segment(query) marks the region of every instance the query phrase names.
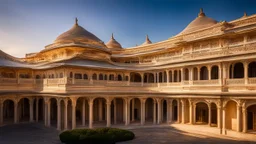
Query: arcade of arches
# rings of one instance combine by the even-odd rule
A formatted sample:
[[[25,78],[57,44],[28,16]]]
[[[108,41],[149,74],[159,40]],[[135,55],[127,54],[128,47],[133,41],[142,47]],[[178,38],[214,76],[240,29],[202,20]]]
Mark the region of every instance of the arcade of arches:
[[[217,99],[204,99],[166,98],[144,97],[63,97],[24,97],[20,99],[12,98],[2,99],[0,105],[0,125],[23,122],[44,122],[45,126],[55,126],[58,130],[69,129],[73,129],[80,126],[91,128],[104,125],[108,127],[112,125],[129,125],[135,123],[139,123],[142,125],[149,124],[174,123],[182,123],[202,125],[207,125],[211,127],[216,127],[220,129],[224,132],[227,130],[232,130],[240,132],[245,132],[256,131],[256,100]]]

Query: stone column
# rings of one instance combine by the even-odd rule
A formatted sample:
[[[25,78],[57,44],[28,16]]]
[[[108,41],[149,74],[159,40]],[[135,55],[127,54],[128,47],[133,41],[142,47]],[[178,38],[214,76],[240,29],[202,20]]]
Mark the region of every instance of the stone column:
[[[126,126],[127,124],[128,126],[127,115],[127,109],[128,111],[127,104],[127,100],[125,99],[123,99],[123,120]]]
[[[177,99],[177,122],[180,123],[180,100]]]
[[[166,72],[167,80],[166,81],[168,86],[169,80],[169,71],[168,70],[164,71]]]
[[[197,67],[198,71],[197,70],[198,74],[197,72],[198,76],[198,80],[200,80],[200,71],[201,71],[200,67]]]
[[[180,69],[181,73],[181,79],[180,80],[181,82],[184,81],[184,73],[183,68]]]
[[[142,73],[140,74],[141,78],[141,86],[143,86],[144,82],[144,73]]]
[[[44,101],[44,122],[45,126],[48,126],[47,116],[47,112],[49,111],[47,111],[48,105],[48,101]]]
[[[211,80],[211,67],[209,67],[211,66],[207,67],[208,71],[208,80]]]
[[[72,129],[75,129],[76,127],[76,108],[77,98],[73,98],[71,99],[72,101]]]
[[[103,115],[102,111],[103,107],[102,106],[102,99],[99,99],[99,121],[102,121],[102,113]]]
[[[244,64],[244,74],[245,84],[248,84],[248,63],[246,61]]]
[[[3,101],[0,101],[0,126],[3,125]]]
[[[131,102],[132,102],[132,113],[131,111],[132,115],[132,121],[134,121],[134,111],[135,99],[133,98]]]
[[[14,123],[17,124],[19,120],[18,119],[18,101],[14,101]]]
[[[61,99],[57,99],[57,130],[61,130]]]
[[[241,132],[241,107],[239,104],[237,107],[237,131],[240,132]]]
[[[113,102],[114,106],[114,124],[117,124],[117,107],[116,100],[115,98]]]
[[[243,108],[243,133],[246,133],[247,131],[247,110],[244,106]]]
[[[145,103],[146,99],[142,99],[140,100],[141,102],[141,125],[144,125],[145,123]]]
[[[107,111],[107,125],[105,126],[110,127],[111,125],[111,100],[107,99],[106,103]]]
[[[93,99],[88,99],[89,109],[89,128],[93,128]]]
[[[157,121],[158,119],[157,123],[160,124],[161,122],[161,99],[157,99],[158,109],[158,118]]]
[[[193,124],[193,103],[190,99],[189,104],[189,120],[190,124]]]
[[[85,126],[85,118],[86,106],[86,102],[85,104],[86,100],[84,98],[82,101],[82,126]]]
[[[194,125],[196,122],[196,104],[193,103],[193,119],[192,117],[193,121],[192,121]]]
[[[181,100],[182,104],[182,122],[184,125],[185,121],[185,100]]]
[[[38,122],[39,116],[39,99],[37,97],[36,102],[36,122]]]
[[[220,130],[221,128],[221,123],[222,123],[221,119],[222,121],[221,116],[221,106],[217,106],[218,111],[217,109],[218,117],[218,123],[217,121],[218,124],[217,125]]]
[[[33,119],[33,116],[34,118],[33,113],[34,99],[35,98],[31,98],[30,100],[29,98],[30,111],[30,122],[31,122],[35,121]]]
[[[154,103],[153,108],[153,124],[156,124],[156,102],[157,101],[153,100]]]
[[[226,109],[227,108],[223,107],[222,112],[222,132],[223,130],[222,134],[226,135],[226,119],[225,115]]]
[[[172,69],[172,82],[176,81],[174,79],[174,71]]]
[[[127,99],[126,102],[126,108],[127,112],[126,119],[126,125],[129,125],[130,123],[130,104],[131,100],[129,99]]]
[[[64,101],[64,130],[67,130],[68,128],[68,113],[67,115],[68,111],[67,108],[68,110],[68,101],[66,98]]]
[[[211,104],[209,104],[208,109],[208,124],[211,128],[211,116],[212,118],[211,114],[212,116],[211,111]]]
[[[51,125],[51,102],[50,99],[47,105],[47,126],[50,127]]]
[[[168,123],[171,123],[173,118],[173,110],[172,101],[174,100],[171,100],[173,99],[169,100],[169,105],[168,110],[169,108],[168,112],[169,110],[168,115]]]

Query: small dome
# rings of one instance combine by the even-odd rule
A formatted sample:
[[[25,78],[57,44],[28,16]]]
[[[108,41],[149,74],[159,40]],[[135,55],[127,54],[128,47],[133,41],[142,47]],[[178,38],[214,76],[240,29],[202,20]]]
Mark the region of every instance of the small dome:
[[[201,8],[197,18],[192,21],[180,34],[190,33],[191,32],[205,28],[215,25],[217,22],[217,21],[211,18],[207,17],[203,11],[203,9]]]
[[[62,44],[71,43],[76,43],[89,44],[98,46],[105,47],[104,43],[97,37],[93,34],[89,32],[82,27],[78,25],[78,21],[76,18],[76,21],[73,27],[69,30],[58,36],[54,42],[55,43],[64,43]]]
[[[146,39],[145,42],[141,45],[146,45],[151,44],[153,43],[149,40],[148,35],[146,35]]]
[[[120,49],[123,47],[119,44],[121,43],[119,43],[114,39],[113,32],[111,38],[109,41],[109,42],[106,43],[106,45],[107,47],[112,49],[112,48],[116,49],[116,48]]]

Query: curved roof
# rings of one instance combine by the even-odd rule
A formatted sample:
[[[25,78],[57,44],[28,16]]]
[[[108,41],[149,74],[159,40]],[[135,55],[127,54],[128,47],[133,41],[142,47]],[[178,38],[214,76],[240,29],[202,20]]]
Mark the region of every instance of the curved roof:
[[[207,17],[203,11],[203,9],[200,9],[200,13],[199,13],[197,18],[192,21],[180,34],[184,34],[192,32],[198,30],[212,26],[216,24],[217,22],[217,21],[211,18]]]
[[[146,39],[144,43],[142,45],[152,44],[152,43],[149,38],[147,34],[146,36]]]
[[[115,48],[121,49],[122,48],[121,44],[114,39],[113,32],[111,38],[109,41],[109,42],[106,43],[106,45],[108,48],[112,48],[117,49]]]
[[[102,41],[97,37],[93,34],[89,32],[85,29],[77,24],[78,20],[76,18],[76,21],[72,28],[69,30],[58,36],[54,42],[54,44],[59,43],[57,44],[61,43],[65,44],[70,43],[77,43],[90,44],[103,47],[106,47]]]

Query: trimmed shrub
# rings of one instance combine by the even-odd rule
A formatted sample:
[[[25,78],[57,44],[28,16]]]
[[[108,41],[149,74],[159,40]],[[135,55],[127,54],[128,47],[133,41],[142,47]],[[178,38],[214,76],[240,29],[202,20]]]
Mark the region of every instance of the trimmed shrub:
[[[79,129],[69,130],[62,132],[59,136],[60,139],[62,143],[69,144],[100,144],[114,144],[117,142],[126,141],[134,139],[135,136],[133,132],[126,130],[115,128],[97,128],[95,129]]]

